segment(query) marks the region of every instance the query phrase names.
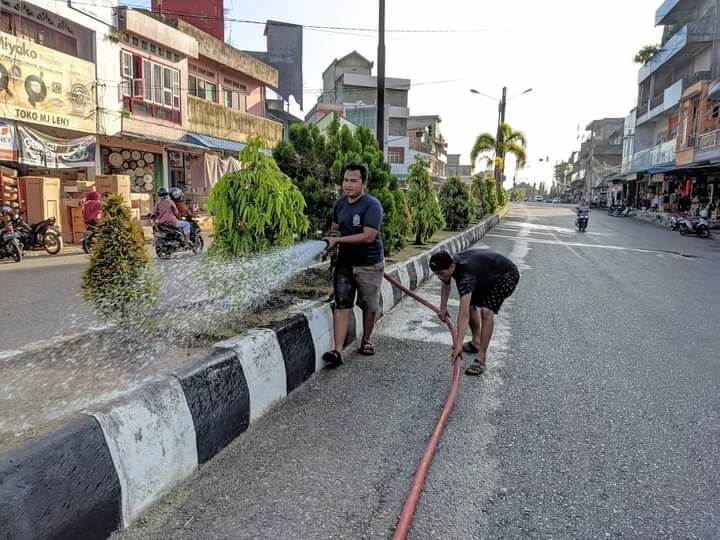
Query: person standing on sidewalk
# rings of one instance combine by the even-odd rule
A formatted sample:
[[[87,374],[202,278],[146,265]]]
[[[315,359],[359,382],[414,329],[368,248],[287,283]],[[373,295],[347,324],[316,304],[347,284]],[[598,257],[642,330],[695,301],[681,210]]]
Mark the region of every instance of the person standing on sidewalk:
[[[339,236],[327,236],[328,251],[338,250],[333,282],[335,302],[334,321],[334,349],[324,354],[323,359],[332,367],[340,365],[348,330],[351,311],[356,303],[363,311],[363,336],[359,353],[372,356],[375,352],[371,338],[380,304],[380,295],[384,269],[384,250],[380,233],[383,216],[381,202],[366,192],[368,184],[368,167],[361,162],[351,161],[343,168],[343,191],[345,196],[337,200],[333,208],[332,231],[339,231]]]
[[[461,252],[453,258],[447,251],[440,251],[432,255],[429,262],[430,268],[442,282],[440,312],[440,319],[445,321],[449,315],[447,307],[451,289],[451,280],[455,279],[460,299],[457,324],[458,339],[453,351],[452,362],[463,352],[475,354],[476,358],[464,373],[471,376],[479,376],[485,371],[487,352],[494,328],[494,317],[499,311],[503,303],[514,291],[519,281],[519,272],[517,267],[511,260],[500,254],[487,250],[474,248]],[[469,324],[472,334],[472,340],[462,344]]]

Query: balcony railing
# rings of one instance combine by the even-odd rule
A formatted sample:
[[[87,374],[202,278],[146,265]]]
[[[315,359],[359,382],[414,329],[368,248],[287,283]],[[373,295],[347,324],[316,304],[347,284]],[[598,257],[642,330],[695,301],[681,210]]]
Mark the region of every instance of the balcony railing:
[[[640,151],[635,153],[631,165],[625,169],[629,172],[645,170],[654,167],[675,162],[676,143],[676,139],[672,139],[648,149]]]
[[[238,142],[245,143],[252,136],[260,137],[268,147],[273,147],[282,140],[283,125],[278,122],[236,110],[199,98],[188,96],[187,130],[193,132]]]
[[[720,146],[720,130],[717,130],[706,133],[699,136],[697,148],[701,151],[708,150],[718,146]]]

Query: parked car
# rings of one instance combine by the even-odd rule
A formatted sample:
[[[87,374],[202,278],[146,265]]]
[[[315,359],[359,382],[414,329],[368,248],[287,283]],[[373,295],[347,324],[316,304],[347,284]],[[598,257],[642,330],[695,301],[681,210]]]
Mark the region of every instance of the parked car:
[[[557,204],[561,203],[560,202],[560,199],[557,197],[556,197],[552,199],[552,203]]]
[[[537,195],[534,200],[536,201],[534,202],[544,202],[544,197],[541,195]]]

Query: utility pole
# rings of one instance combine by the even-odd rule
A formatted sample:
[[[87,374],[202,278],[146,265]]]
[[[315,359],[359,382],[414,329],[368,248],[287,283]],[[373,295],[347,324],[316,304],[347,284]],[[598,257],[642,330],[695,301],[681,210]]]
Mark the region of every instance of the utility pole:
[[[501,100],[499,104],[498,126],[497,130],[495,155],[496,155],[495,177],[497,201],[499,201],[503,182],[504,165],[503,138],[503,133],[502,126],[505,122],[505,114],[507,98],[507,87],[503,87]],[[500,166],[498,166],[498,159],[500,162]]]
[[[377,59],[378,66],[376,107],[377,111],[376,130],[376,135],[380,149],[385,156],[385,71],[385,0],[379,0],[378,48]]]

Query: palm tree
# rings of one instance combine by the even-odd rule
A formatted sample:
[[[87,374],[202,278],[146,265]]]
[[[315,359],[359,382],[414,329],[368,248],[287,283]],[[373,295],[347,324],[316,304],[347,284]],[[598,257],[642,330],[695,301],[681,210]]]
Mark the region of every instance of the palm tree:
[[[496,154],[496,139],[491,133],[483,133],[477,137],[471,152],[471,163],[473,168],[478,157],[482,154],[486,154],[486,157],[489,163],[493,163],[500,173],[497,177],[496,187],[498,192],[498,198],[502,185],[502,181],[505,165],[505,156],[509,154],[515,156],[516,166],[518,169],[524,167],[527,160],[525,135],[520,131],[514,130],[508,123],[502,123],[500,130],[500,137],[499,153]],[[488,153],[491,157],[487,157]]]

